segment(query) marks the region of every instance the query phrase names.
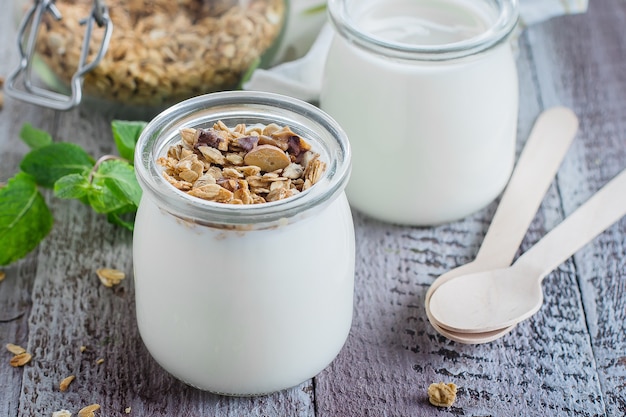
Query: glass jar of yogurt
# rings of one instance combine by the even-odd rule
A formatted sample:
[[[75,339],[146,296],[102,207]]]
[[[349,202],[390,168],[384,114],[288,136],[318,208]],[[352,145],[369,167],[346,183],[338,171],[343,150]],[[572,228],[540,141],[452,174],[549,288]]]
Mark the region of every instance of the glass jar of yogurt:
[[[346,191],[352,207],[383,221],[414,225],[432,225],[460,219],[482,208],[496,198],[506,185],[514,164],[518,108],[518,84],[516,64],[508,37],[518,21],[517,0],[328,0],[329,15],[336,32],[326,63],[320,105],[347,131],[353,150],[353,173]]]
[[[344,189],[350,173],[351,153],[346,136],[336,122],[317,108],[301,101],[269,93],[233,91],[198,96],[171,107],[150,122],[139,139],[135,159],[136,174],[144,193],[136,218],[133,247],[137,322],[142,339],[152,355],[163,368],[190,385],[217,393],[232,395],[260,395],[292,387],[316,375],[335,358],[347,338],[352,320],[355,253],[353,222]],[[286,126],[307,141],[327,167],[317,182],[306,190],[281,200],[257,204],[237,205],[201,200],[173,187],[165,178],[158,162],[181,137],[181,130],[207,128],[218,122],[232,127],[244,123],[248,126],[276,124]]]

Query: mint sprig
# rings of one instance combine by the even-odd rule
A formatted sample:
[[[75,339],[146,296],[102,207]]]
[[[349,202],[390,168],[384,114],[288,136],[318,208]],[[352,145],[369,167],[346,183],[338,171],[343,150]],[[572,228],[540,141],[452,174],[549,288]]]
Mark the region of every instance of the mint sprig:
[[[141,196],[141,189],[136,180],[132,163],[137,140],[146,123],[140,122],[114,120],[111,125],[119,156],[104,155],[97,162],[81,147],[72,143],[54,142],[48,133],[25,123],[20,132],[20,137],[32,150],[24,156],[20,164],[21,171],[11,178],[0,190],[0,265],[7,265],[27,255],[47,236],[53,226],[53,217],[38,187],[53,188],[54,196],[63,199],[77,199],[90,206],[98,213],[104,214],[111,223],[133,230],[134,218]]]
[[[7,265],[25,256],[35,248],[39,243],[51,230],[53,223],[53,217],[33,178],[26,173],[20,172],[8,181],[6,185],[0,189],[0,265]]]

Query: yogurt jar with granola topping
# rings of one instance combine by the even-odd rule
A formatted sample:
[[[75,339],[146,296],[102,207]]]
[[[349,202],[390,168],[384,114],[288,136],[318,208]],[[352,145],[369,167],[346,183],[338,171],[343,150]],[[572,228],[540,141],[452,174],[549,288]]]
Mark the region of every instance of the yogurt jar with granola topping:
[[[236,91],[203,95],[175,105],[152,120],[140,136],[135,157],[136,174],[144,192],[137,215],[133,246],[137,324],[144,343],[157,362],[172,375],[197,388],[227,395],[261,395],[295,386],[316,375],[336,357],[348,336],[352,318],[355,251],[352,215],[343,190],[350,174],[350,149],[345,134],[333,119],[310,104],[274,94]]]

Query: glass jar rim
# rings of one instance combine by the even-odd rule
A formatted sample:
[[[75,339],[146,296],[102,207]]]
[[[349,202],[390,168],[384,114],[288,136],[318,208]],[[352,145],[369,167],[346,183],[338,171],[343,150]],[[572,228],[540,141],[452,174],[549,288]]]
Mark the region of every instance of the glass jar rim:
[[[150,121],[141,133],[136,146],[135,159],[136,176],[143,191],[156,201],[158,206],[175,216],[192,223],[213,226],[269,225],[297,215],[315,207],[320,207],[336,198],[344,189],[351,171],[351,152],[347,136],[337,122],[320,109],[301,100],[273,93],[242,91],[227,91],[202,95],[186,100],[167,109]],[[211,126],[220,119],[227,124],[229,119],[253,124],[262,120],[287,125],[296,133],[313,142],[326,160],[327,167],[322,177],[314,186],[291,197],[273,202],[248,205],[237,205],[213,202],[190,196],[171,185],[162,175],[162,169],[157,163],[158,158],[165,155],[169,146],[179,137],[179,130],[184,127],[194,127]]]
[[[486,30],[476,36],[459,41],[435,45],[416,45],[389,41],[373,36],[359,28],[355,21],[351,18],[346,6],[347,0],[328,0],[329,19],[336,31],[346,38],[363,48],[384,56],[397,59],[431,61],[441,61],[466,57],[489,49],[506,40],[518,24],[519,19],[518,0],[492,0],[491,3],[498,7],[497,16]]]

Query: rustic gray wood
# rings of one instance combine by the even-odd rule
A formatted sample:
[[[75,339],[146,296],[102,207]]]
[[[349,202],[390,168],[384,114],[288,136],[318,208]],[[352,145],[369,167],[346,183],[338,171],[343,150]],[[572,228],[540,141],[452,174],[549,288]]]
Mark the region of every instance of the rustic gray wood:
[[[56,199],[46,194],[56,220],[52,234],[27,258],[3,269],[8,277],[0,285],[0,343],[19,343],[34,354],[32,363],[18,370],[7,365],[11,355],[3,350],[0,354],[0,416],[45,416],[65,407],[75,412],[94,401],[102,405],[101,416],[123,416],[128,406],[133,416],[419,416],[626,416],[626,220],[621,220],[544,280],[545,304],[535,317],[517,326],[509,335],[486,345],[470,346],[454,343],[436,333],[426,319],[422,303],[428,287],[437,276],[474,258],[498,202],[459,222],[430,228],[411,228],[380,223],[355,212],[357,256],[354,320],[350,337],[338,358],[319,376],[292,389],[269,396],[254,398],[221,397],[190,388],[166,374],[149,356],[137,332],[134,315],[133,284],[131,278],[115,289],[101,287],[93,271],[100,267],[115,267],[132,276],[131,234],[113,226],[81,204]],[[525,239],[520,252],[527,249],[626,166],[626,3],[622,0],[592,0],[585,15],[561,17],[527,29],[520,39],[519,71],[521,91],[518,150],[522,148],[534,120],[542,109],[555,105],[571,106],[582,121],[579,133]],[[26,148],[18,139],[19,130],[25,121],[51,132],[56,140],[77,141],[96,156],[114,151],[109,125],[112,114],[85,107],[61,114],[7,99],[0,113],[0,182],[13,175]],[[6,76],[16,62],[12,12],[0,14],[0,76]],[[449,410],[429,406],[425,391],[431,382],[455,382],[459,387],[457,402]],[[58,382],[70,373],[78,376],[66,393],[58,391]],[[81,354],[81,344],[89,348]]]

